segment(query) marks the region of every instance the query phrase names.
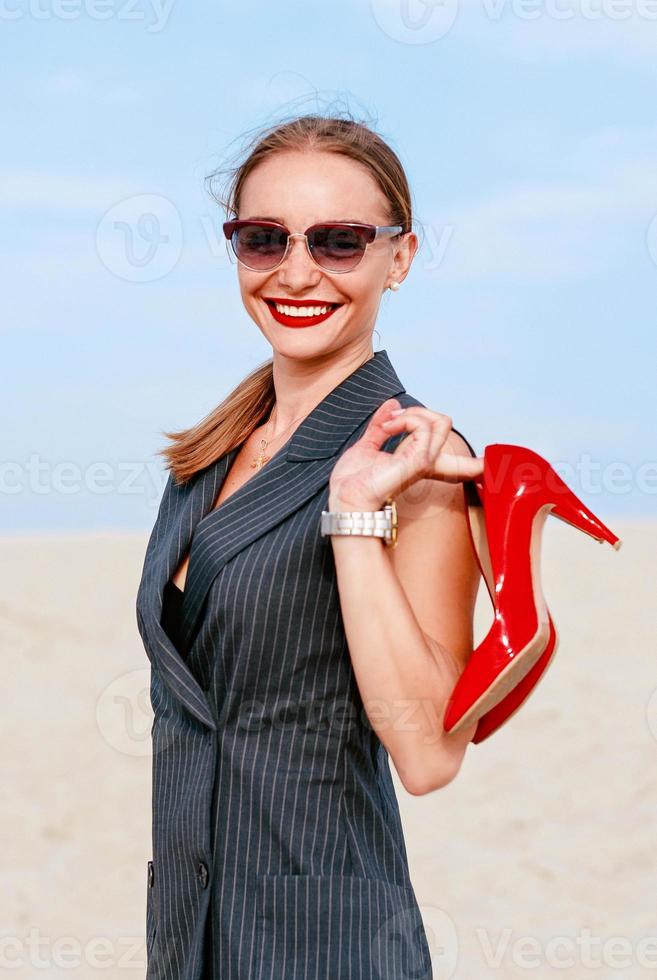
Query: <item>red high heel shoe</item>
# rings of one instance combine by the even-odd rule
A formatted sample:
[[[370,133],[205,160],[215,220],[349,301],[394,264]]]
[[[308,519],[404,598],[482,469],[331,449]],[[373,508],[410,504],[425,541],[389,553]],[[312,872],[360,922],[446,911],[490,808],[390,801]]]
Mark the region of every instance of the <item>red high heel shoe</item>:
[[[505,444],[493,444],[485,447],[482,483],[487,542],[492,573],[495,611],[493,624],[483,641],[473,652],[456,684],[446,708],[443,724],[445,732],[454,732],[480,718],[503,700],[538,662],[546,650],[551,636],[550,615],[542,592],[540,578],[540,543],[545,520],[550,513],[602,542],[607,540],[617,551],[623,543],[575,495],[545,459],[525,447]]]
[[[471,741],[477,744],[489,737],[514,715],[529,696],[551,663],[558,647],[559,636],[551,616],[548,611],[550,633],[546,649],[532,668],[500,702],[479,718],[477,727]],[[475,555],[494,609],[494,583],[486,533],[483,501],[484,497],[484,486],[480,477],[464,483],[469,534]]]

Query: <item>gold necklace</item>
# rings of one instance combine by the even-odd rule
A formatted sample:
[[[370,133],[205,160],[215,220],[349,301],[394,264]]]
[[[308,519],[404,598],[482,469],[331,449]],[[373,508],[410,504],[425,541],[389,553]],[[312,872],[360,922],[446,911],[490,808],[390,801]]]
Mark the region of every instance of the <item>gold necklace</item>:
[[[253,460],[250,466],[258,471],[272,458],[265,454],[265,450],[269,442],[266,438],[260,438],[260,451],[253,459]],[[305,416],[302,415],[295,419],[282,431],[285,432],[297,421]],[[271,412],[267,427],[267,433],[271,424]]]
[[[257,470],[261,469],[270,459],[271,457],[267,456],[264,451],[269,441],[261,437],[260,442],[260,451],[252,460],[251,467]],[[292,421],[283,432],[287,431],[297,420],[310,413],[305,413]],[[268,421],[267,430],[268,432],[271,422],[271,413]],[[371,358],[372,357],[368,357],[362,363],[359,368]]]

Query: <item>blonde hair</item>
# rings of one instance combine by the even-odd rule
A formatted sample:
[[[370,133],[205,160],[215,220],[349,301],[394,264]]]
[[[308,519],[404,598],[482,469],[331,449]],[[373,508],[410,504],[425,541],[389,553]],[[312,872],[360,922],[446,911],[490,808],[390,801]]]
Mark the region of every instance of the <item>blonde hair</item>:
[[[401,225],[404,233],[412,230],[412,208],[410,190],[403,167],[397,155],[385,141],[365,123],[355,120],[348,111],[338,115],[305,114],[273,125],[257,133],[248,146],[245,159],[227,172],[231,175],[225,197],[215,193],[211,184],[222,171],[215,171],[207,177],[211,195],[225,210],[227,216],[238,217],[243,184],[255,167],[272,154],[290,150],[308,152],[320,151],[337,153],[355,160],[367,167],[387,199],[389,206],[389,223]],[[162,433],[172,442],[157,453],[164,456],[176,482],[182,483],[245,440],[270,413],[275,403],[275,391],[273,381],[273,360],[269,359],[254,370],[237,385],[216,408],[190,428]]]

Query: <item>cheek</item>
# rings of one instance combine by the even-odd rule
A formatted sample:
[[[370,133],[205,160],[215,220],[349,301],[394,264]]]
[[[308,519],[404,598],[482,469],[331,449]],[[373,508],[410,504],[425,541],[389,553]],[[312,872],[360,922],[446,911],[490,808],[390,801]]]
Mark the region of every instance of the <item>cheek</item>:
[[[354,287],[349,290],[351,301],[362,308],[369,307],[374,307],[379,303],[381,290],[378,277],[374,279],[368,277],[362,281],[354,284]]]
[[[367,263],[367,259],[364,259],[364,268],[355,270],[351,273],[345,274],[343,284],[337,283],[337,287],[341,289],[354,305],[364,306],[376,306],[380,299],[385,279],[385,272],[373,263]]]
[[[256,277],[247,270],[245,270],[240,267],[238,274],[239,284],[241,293],[244,298],[252,297],[257,288],[257,282]]]
[[[244,273],[240,273],[239,284],[241,294],[242,302],[245,308],[250,311],[252,315],[262,317],[262,309],[263,303],[259,294],[263,291],[262,278],[245,270]]]

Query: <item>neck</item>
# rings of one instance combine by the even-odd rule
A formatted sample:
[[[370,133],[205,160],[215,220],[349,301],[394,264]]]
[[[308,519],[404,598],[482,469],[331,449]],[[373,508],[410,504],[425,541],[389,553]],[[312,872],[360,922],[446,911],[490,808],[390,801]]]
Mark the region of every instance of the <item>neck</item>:
[[[302,360],[275,353],[273,361],[273,381],[276,394],[275,403],[270,416],[268,440],[273,441],[296,421],[303,419],[342,381],[373,356],[369,337],[368,342],[315,358]]]

